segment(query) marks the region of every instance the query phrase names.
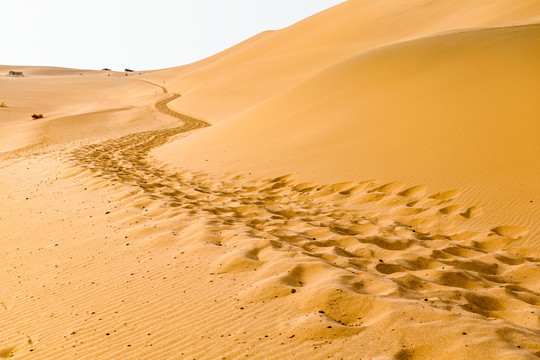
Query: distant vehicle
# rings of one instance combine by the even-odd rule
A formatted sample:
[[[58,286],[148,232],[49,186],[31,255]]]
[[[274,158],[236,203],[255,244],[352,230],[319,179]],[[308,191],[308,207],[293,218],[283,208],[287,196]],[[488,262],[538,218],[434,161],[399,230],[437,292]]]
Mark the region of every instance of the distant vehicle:
[[[24,76],[23,73],[24,72],[14,71],[9,71],[9,76]]]
[[[127,72],[134,72],[134,70],[126,68],[124,71]]]
[[[102,71],[113,71],[109,68],[103,68]]]

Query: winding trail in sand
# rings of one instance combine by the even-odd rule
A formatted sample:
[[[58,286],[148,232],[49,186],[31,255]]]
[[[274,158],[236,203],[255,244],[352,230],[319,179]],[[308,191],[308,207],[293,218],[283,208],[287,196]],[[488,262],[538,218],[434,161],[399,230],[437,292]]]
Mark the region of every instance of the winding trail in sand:
[[[181,127],[177,128],[179,132],[186,132],[200,128],[210,126],[210,124],[205,121],[173,110],[168,107],[167,104],[182,96],[180,95],[182,94],[172,93],[172,96],[163,100],[159,101],[155,105],[156,109],[162,113],[176,118],[182,121],[185,124]],[[146,80],[139,79],[139,80],[160,88],[165,94],[169,93],[168,89],[163,86],[157,84]]]

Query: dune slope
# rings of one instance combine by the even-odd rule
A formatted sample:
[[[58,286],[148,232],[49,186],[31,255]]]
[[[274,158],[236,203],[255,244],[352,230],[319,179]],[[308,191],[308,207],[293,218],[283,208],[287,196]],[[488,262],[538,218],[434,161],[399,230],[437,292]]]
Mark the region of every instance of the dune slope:
[[[233,169],[267,175],[298,173],[304,179],[320,181],[359,180],[375,177],[387,181],[405,181],[411,184],[421,184],[433,189],[459,189],[465,193],[465,201],[486,206],[490,216],[485,225],[511,221],[532,228],[530,241],[538,241],[538,207],[534,202],[539,191],[540,175],[537,169],[540,151],[536,136],[540,131],[537,119],[540,114],[536,99],[540,83],[537,69],[540,61],[539,44],[540,26],[533,25],[462,32],[402,43],[353,57],[326,70],[304,83],[205,131],[164,147],[154,153],[161,159],[180,167],[207,169],[222,172]]]

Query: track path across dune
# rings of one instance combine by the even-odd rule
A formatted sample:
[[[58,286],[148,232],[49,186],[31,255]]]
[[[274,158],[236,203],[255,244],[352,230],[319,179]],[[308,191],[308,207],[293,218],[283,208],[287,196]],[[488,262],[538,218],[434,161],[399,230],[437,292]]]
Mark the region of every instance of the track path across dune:
[[[163,93],[168,93],[168,89],[163,86],[157,84],[146,80],[140,79],[138,79],[138,80],[149,84],[160,88],[162,89]]]
[[[79,148],[71,156],[77,167],[88,169],[95,176],[134,187],[160,209],[159,213],[175,214],[180,219],[190,217],[200,219],[203,242],[224,247],[225,255],[214,264],[213,273],[256,271],[251,286],[240,296],[246,303],[288,297],[299,308],[299,319],[287,324],[287,329],[302,328],[308,339],[321,339],[358,334],[384,313],[398,316],[409,306],[470,321],[490,322],[497,319],[510,335],[499,336],[499,340],[512,346],[519,344],[534,354],[540,354],[540,290],[532,277],[523,274],[540,274],[540,258],[503,250],[515,239],[525,235],[526,229],[508,226],[479,231],[469,228],[468,221],[482,213],[480,208],[463,206],[456,201],[459,192],[453,190],[429,194],[424,186],[405,187],[402,183],[381,184],[371,181],[330,184],[298,183],[289,175],[272,179],[248,180],[243,174],[220,178],[200,172],[176,171],[155,167],[147,157],[150,150],[167,142],[171,136],[209,126],[207,122],[172,110],[166,105],[181,95],[174,94],[154,105],[159,111],[182,121],[182,125],[174,128],[136,133]],[[183,229],[175,229],[181,241]],[[153,221],[159,222],[159,215]]]
[[[172,96],[160,101],[155,104],[156,109],[164,114],[174,117],[180,120],[184,123],[181,127],[173,128],[179,133],[183,132],[187,132],[199,128],[210,126],[210,124],[200,119],[180,113],[170,109],[167,104],[175,100],[181,96],[180,94],[173,93]],[[162,89],[163,93],[169,93],[166,87],[144,80],[139,80],[149,84],[153,85]]]

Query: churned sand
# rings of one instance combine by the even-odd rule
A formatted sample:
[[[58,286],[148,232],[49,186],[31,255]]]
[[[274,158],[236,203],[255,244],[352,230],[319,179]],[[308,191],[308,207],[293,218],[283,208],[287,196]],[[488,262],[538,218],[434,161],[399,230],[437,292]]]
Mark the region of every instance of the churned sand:
[[[371,1],[351,0],[284,29],[263,33],[215,56],[180,68],[130,73],[38,67],[0,66],[0,74],[23,70],[24,77],[0,77],[0,145],[0,316],[0,358],[73,359],[289,359],[537,359],[540,355],[540,146],[540,71],[540,4],[536,1]]]

